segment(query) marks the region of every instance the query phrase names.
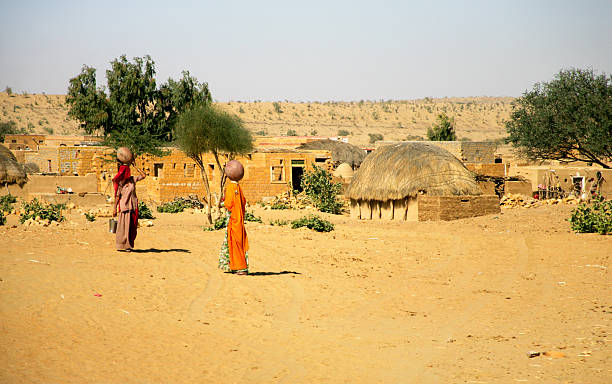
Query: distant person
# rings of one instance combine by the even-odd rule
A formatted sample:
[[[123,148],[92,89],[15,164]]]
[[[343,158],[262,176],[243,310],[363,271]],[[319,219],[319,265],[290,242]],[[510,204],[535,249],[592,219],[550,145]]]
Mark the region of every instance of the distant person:
[[[123,251],[130,252],[134,247],[134,242],[137,234],[138,216],[138,199],[136,193],[136,182],[143,180],[146,177],[144,172],[134,166],[140,175],[131,176],[130,166],[118,163],[118,171],[112,180],[114,185],[115,195],[115,200],[113,213],[113,217],[118,217],[117,221],[116,238],[116,247],[118,251]]]
[[[246,200],[241,187],[238,182],[244,176],[244,169],[241,163],[235,160],[230,160],[225,167],[226,174],[229,179],[225,188],[224,206],[228,211],[228,217],[226,221],[226,233],[220,254],[219,261],[219,268],[240,275],[248,275],[248,252],[249,246],[244,223]]]

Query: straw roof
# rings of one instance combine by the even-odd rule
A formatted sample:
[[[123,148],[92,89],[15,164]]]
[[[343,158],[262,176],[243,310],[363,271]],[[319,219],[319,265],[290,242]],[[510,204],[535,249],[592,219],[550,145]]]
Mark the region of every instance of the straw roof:
[[[305,143],[299,146],[298,149],[307,150],[327,150],[331,152],[333,162],[337,164],[342,163],[347,163],[354,168],[360,166],[367,154],[364,150],[354,145],[344,142],[326,139],[328,140],[317,140]]]
[[[373,200],[380,201],[397,200],[409,197],[414,197],[419,193],[430,195],[480,195],[481,191],[472,175],[462,163],[448,151],[430,144],[410,142],[385,146],[375,151],[368,156],[355,174],[345,193],[346,197],[357,200]]]
[[[17,161],[15,157],[11,151],[7,148],[0,144],[0,185],[5,184],[17,184],[21,186],[27,182],[27,177],[25,172],[23,168]]]

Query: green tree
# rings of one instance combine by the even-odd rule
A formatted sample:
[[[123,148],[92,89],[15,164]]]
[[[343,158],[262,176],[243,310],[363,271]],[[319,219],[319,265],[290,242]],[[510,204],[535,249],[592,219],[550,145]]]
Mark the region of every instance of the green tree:
[[[605,74],[597,75],[591,70],[572,69],[559,72],[552,81],[545,83],[536,83],[531,91],[527,91],[515,102],[510,120],[506,124],[506,129],[509,134],[508,140],[520,153],[533,160],[583,161],[596,163],[606,168],[610,168],[609,162],[612,157],[612,77]]]
[[[148,56],[134,58],[132,63],[124,55],[111,62],[111,69],[106,71],[107,88],[96,86],[96,69],[84,65],[80,74],[70,80],[66,101],[69,106],[69,116],[79,120],[83,129],[89,134],[100,133],[104,135],[106,144],[113,147],[126,146],[132,149],[136,156],[142,153],[161,155],[163,146],[173,139],[173,127],[180,113],[192,105],[211,102],[212,98],[206,83],[199,83],[186,71],[182,73],[183,77],[178,82],[170,79],[158,88],[155,76],[155,68],[153,60]]]
[[[180,114],[175,128],[176,144],[180,149],[193,159],[200,169],[206,192],[207,212],[209,222],[213,222],[211,212],[212,201],[207,172],[203,159],[204,153],[212,153],[221,174],[220,192],[219,196],[222,196],[226,179],[225,170],[221,163],[220,156],[226,156],[228,160],[233,158],[238,154],[244,154],[253,150],[251,133],[243,125],[239,118],[226,112],[211,104],[207,103],[196,105]],[[220,206],[220,198],[217,202]]]
[[[16,122],[12,120],[11,120],[7,122],[0,122],[0,142],[3,142],[5,138],[5,135],[10,134],[14,134],[23,133],[23,129],[18,129],[17,126]]]
[[[428,140],[433,141],[453,141],[457,140],[454,126],[455,126],[454,118],[450,118],[444,113],[438,115],[438,123],[433,125],[432,127],[428,128],[427,134]]]
[[[341,183],[334,183],[332,180],[332,176],[326,169],[317,166],[313,164],[313,169],[304,173],[302,176],[302,185],[306,194],[314,204],[320,211],[335,214],[339,214],[343,208],[343,203],[337,200],[337,196],[340,192],[341,188]]]

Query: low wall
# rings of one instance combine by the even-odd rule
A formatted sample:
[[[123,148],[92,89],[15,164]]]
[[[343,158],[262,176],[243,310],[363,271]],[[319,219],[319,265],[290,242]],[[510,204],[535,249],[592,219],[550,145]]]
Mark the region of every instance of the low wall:
[[[532,183],[529,181],[506,181],[504,187],[504,194],[521,194],[532,198]]]
[[[498,213],[501,211],[499,202],[499,198],[495,195],[467,196],[431,196],[421,195],[418,199],[418,221],[442,220],[446,221]]]
[[[28,182],[21,188],[16,185],[10,185],[9,190],[12,195],[26,199],[30,199],[30,195],[41,194],[54,194],[58,186],[66,189],[70,187],[75,195],[82,192],[89,193],[98,193],[98,188],[96,175],[91,174],[86,176],[63,176],[41,175],[28,175]],[[6,188],[2,187],[0,191],[0,195],[6,195]]]
[[[364,200],[350,200],[351,218],[366,220],[375,219],[409,221],[452,220],[498,213],[501,211],[498,196],[494,195],[468,196],[432,196],[420,195],[416,198],[410,198],[384,202]]]

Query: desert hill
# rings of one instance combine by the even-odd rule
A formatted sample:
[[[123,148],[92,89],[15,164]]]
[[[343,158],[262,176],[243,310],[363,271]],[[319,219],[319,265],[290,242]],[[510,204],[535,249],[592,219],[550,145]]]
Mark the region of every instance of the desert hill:
[[[364,146],[370,145],[370,134],[379,134],[386,140],[414,140],[426,137],[427,128],[434,124],[438,115],[443,112],[454,118],[459,139],[476,141],[497,140],[505,136],[504,121],[510,117],[513,98],[489,97],[471,97],[467,98],[448,98],[393,101],[326,102],[217,102],[219,106],[239,116],[254,135],[309,135],[326,136],[347,135],[351,143]],[[64,95],[26,94],[8,94],[4,91],[0,94],[1,122],[15,121],[17,127],[31,133],[70,135],[82,134],[78,122],[68,117],[68,108]]]

